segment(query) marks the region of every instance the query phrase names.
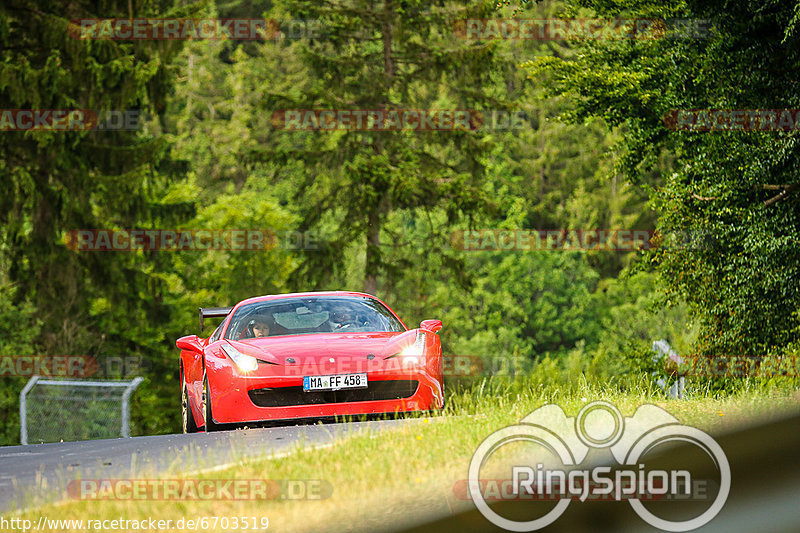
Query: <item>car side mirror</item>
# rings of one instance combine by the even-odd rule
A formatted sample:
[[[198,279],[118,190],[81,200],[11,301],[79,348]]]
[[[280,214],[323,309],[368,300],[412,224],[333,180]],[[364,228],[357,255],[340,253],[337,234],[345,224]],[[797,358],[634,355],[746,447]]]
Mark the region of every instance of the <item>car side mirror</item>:
[[[443,328],[443,324],[441,320],[431,319],[423,320],[420,324],[420,328],[436,333]]]
[[[201,353],[203,349],[199,337],[196,335],[189,335],[180,338],[176,341],[176,345],[179,349],[184,350],[193,351],[199,353]]]

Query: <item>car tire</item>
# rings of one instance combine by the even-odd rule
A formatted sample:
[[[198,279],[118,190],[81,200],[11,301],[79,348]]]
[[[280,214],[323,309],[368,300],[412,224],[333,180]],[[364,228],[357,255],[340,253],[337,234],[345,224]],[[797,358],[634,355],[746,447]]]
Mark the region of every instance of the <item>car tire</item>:
[[[217,431],[219,427],[213,420],[210,397],[210,391],[207,376],[204,375],[203,384],[203,411],[205,420],[205,424],[204,428],[206,432]]]
[[[184,434],[191,433],[196,433],[199,429],[196,424],[191,408],[190,400],[188,396],[188,389],[184,382],[182,394],[182,420],[183,432]]]

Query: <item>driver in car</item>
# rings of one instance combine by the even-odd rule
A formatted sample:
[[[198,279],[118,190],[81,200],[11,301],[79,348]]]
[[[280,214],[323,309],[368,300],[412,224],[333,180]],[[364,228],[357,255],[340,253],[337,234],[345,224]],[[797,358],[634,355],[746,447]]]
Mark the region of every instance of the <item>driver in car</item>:
[[[340,306],[336,308],[331,312],[331,316],[329,322],[333,331],[339,331],[345,329],[349,329],[356,325],[354,313],[347,307]]]
[[[269,336],[270,332],[270,327],[269,322],[265,317],[261,316],[256,318],[252,326],[253,337],[257,338]]]

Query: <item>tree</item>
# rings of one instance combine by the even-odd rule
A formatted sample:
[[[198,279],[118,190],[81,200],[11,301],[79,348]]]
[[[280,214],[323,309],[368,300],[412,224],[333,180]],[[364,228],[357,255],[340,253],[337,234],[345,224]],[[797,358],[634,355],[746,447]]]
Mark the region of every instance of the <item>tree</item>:
[[[262,157],[294,162],[303,161],[301,174],[292,176],[297,182],[295,199],[302,207],[302,227],[323,227],[331,238],[326,252],[308,257],[297,274],[317,281],[344,269],[346,249],[363,250],[362,270],[365,291],[376,293],[379,277],[392,268],[385,258],[387,220],[393,212],[423,213],[442,208],[450,221],[472,216],[486,209],[484,185],[487,155],[494,141],[487,131],[350,131],[291,132],[286,142],[265,150]],[[390,111],[408,109],[489,109],[504,105],[495,72],[495,45],[460,40],[452,31],[457,18],[479,17],[489,12],[490,6],[485,3],[466,8],[450,2],[432,6],[427,2],[366,1],[326,2],[289,0],[277,3],[276,18],[315,19],[323,30],[320,37],[292,46],[297,51],[311,81],[304,92],[289,91],[265,101],[266,109],[337,109]]]
[[[80,39],[74,19],[149,17],[186,17],[200,13],[197,5],[172,9],[173,2],[154,1],[126,3],[13,0],[0,5],[0,109],[43,110],[94,110],[102,117],[105,111],[139,113],[139,130],[3,131],[0,137],[0,174],[4,191],[0,198],[0,286],[10,285],[9,308],[28,309],[40,325],[36,338],[26,346],[32,353],[53,354],[146,356],[151,363],[155,397],[170,384],[164,378],[171,366],[161,355],[164,343],[172,334],[158,326],[168,320],[171,311],[163,304],[167,288],[163,273],[170,269],[169,257],[155,253],[99,253],[70,251],[64,239],[71,229],[168,227],[191,214],[191,205],[162,202],[160,196],[176,178],[179,169],[169,160],[167,139],[157,133],[157,120],[149,121],[145,115],[161,113],[174,76],[168,65],[181,46],[179,41],[154,42]],[[170,424],[152,424],[162,430]]]
[[[800,60],[796,43],[796,14],[794,5],[748,1],[605,2],[593,0],[569,2],[570,9],[587,8],[597,17],[704,20],[712,23],[694,27],[688,36],[683,28],[677,38],[604,40],[587,40],[573,59],[540,58],[527,64],[529,74],[543,81],[552,95],[568,97],[575,111],[570,115],[576,122],[598,116],[625,134],[620,167],[627,178],[637,185],[665,152],[675,158],[671,169],[662,173],[660,185],[653,191],[652,200],[660,215],[659,226],[663,233],[683,232],[708,237],[701,246],[680,250],[658,249],[649,257],[667,283],[669,300],[686,299],[701,324],[700,350],[755,355],[785,350],[796,341],[800,325],[800,249],[795,245],[800,231],[800,197],[797,193],[799,139],[796,131],[677,131],[669,118],[682,109],[797,109],[797,80],[790,73]]]

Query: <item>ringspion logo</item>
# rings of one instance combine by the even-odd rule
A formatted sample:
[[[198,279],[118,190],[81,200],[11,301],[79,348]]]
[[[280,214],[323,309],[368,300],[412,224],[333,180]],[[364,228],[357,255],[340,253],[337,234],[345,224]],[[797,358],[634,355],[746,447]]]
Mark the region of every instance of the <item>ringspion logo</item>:
[[[468,486],[471,499],[484,517],[497,526],[511,531],[524,532],[538,530],[551,524],[561,516],[573,500],[583,501],[597,497],[629,502],[634,511],[646,522],[655,528],[675,532],[691,531],[707,523],[717,515],[727,500],[731,483],[730,467],[725,453],[716,441],[706,433],[696,428],[682,424],[665,410],[653,405],[643,405],[630,417],[624,417],[616,407],[608,402],[599,401],[586,404],[575,417],[570,417],[557,405],[546,405],[535,410],[521,420],[519,424],[503,428],[493,433],[478,446],[469,465]],[[711,504],[697,516],[680,521],[668,520],[657,515],[642,504],[655,496],[672,497],[677,501],[690,493],[696,481],[687,469],[647,469],[645,456],[659,446],[672,442],[685,442],[699,447],[712,461],[719,473],[719,486]],[[504,446],[521,441],[542,447],[554,461],[512,465],[510,495],[514,497],[538,495],[548,500],[557,495],[557,504],[541,517],[526,521],[515,521],[502,516],[489,506],[484,496],[485,480],[481,479],[481,469],[490,457]],[[608,449],[620,467],[613,471],[607,466],[580,468],[591,449]]]

